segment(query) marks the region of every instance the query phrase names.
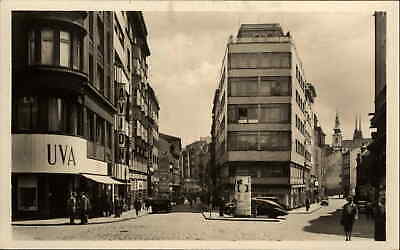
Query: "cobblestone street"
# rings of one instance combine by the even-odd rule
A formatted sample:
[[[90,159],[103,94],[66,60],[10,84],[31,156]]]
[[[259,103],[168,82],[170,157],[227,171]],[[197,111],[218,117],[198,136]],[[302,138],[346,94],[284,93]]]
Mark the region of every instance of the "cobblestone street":
[[[340,210],[345,201],[341,199],[331,199],[328,207],[323,207],[309,214],[301,213],[292,213],[278,221],[240,221],[218,220],[206,220],[199,212],[191,212],[186,209],[167,214],[150,214],[137,218],[133,217],[113,222],[93,222],[88,225],[13,225],[13,236],[15,240],[142,240],[227,240],[231,241],[242,240],[299,241],[303,240],[330,241],[343,241],[344,237],[342,228],[339,222]],[[353,241],[373,240],[373,221],[368,219],[362,214],[354,226]]]

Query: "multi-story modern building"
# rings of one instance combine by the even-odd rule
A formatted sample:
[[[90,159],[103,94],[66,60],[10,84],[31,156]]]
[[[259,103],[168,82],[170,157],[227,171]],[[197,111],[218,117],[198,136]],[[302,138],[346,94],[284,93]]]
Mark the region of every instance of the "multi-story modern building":
[[[180,159],[182,148],[181,143],[181,139],[178,137],[161,133],[160,132],[158,141],[159,159],[159,164],[158,169],[155,170],[154,175],[158,180],[154,186],[153,195],[155,197],[163,197],[168,198],[175,199],[180,196],[181,180],[181,163]]]
[[[281,202],[291,208],[302,205],[306,196],[312,165],[313,115],[312,110],[313,100],[316,96],[315,89],[311,83],[307,83],[302,63],[298,55],[293,39],[289,33],[284,34],[279,24],[242,24],[236,38],[229,38],[219,78],[219,83],[214,100],[212,133],[216,168],[220,189],[227,200],[232,198],[232,192],[233,178],[240,175],[251,176],[252,188],[252,196],[277,196]]]
[[[149,56],[149,50],[145,41],[146,35],[142,13],[138,12],[121,12],[49,11],[31,12],[19,11],[12,14],[12,35],[13,39],[12,62],[13,79],[12,86],[13,95],[12,112],[12,191],[13,217],[39,217],[60,216],[65,213],[65,203],[68,192],[86,191],[92,202],[94,214],[100,214],[101,203],[106,199],[112,199],[117,195],[129,200],[131,178],[131,160],[129,148],[137,148],[130,138],[132,110],[130,99],[133,87],[132,72],[133,56],[141,52],[134,53],[132,49],[136,43]],[[147,161],[144,170],[140,171],[147,180]]]

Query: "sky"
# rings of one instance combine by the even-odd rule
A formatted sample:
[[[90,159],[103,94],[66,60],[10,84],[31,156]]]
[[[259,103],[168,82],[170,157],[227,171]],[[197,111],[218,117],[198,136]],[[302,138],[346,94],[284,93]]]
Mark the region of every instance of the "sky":
[[[144,11],[144,16],[148,31],[148,40],[151,52],[149,60],[150,70],[150,79],[160,104],[159,132],[181,137],[183,145],[189,144],[202,137],[210,135],[212,102],[214,92],[217,87],[217,78],[221,65],[228,37],[236,35],[241,23],[280,23],[284,31],[289,31],[294,38],[296,47],[303,64],[306,80],[314,84],[317,92],[317,96],[314,108],[318,115],[322,129],[326,134],[326,143],[331,142],[336,111],[339,115],[344,139],[351,139],[354,131],[356,113],[361,115],[363,137],[370,137],[369,120],[368,113],[374,112],[374,26],[373,11],[352,13],[348,12],[198,12],[167,11],[149,12]]]

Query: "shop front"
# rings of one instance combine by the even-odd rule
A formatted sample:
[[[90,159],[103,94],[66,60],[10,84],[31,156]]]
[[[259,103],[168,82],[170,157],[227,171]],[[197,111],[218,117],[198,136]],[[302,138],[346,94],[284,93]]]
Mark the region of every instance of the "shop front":
[[[77,194],[81,192],[86,192],[92,203],[93,216],[101,213],[103,201],[107,196],[107,194],[111,194],[115,186],[123,184],[107,176],[107,163],[105,162],[87,158],[87,144],[86,140],[78,137],[42,134],[12,134],[12,215],[13,219],[24,218],[43,218],[62,217],[66,215],[66,201],[71,191]]]

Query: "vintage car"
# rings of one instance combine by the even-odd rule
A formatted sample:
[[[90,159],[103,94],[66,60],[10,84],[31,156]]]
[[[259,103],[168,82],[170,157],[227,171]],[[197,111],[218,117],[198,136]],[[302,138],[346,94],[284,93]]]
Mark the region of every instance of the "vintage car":
[[[288,214],[287,210],[284,205],[280,204],[276,201],[270,197],[258,197],[254,198],[251,198],[252,216],[267,216],[271,218],[275,218],[279,216],[283,216]],[[224,209],[224,214],[233,215],[236,208],[236,206],[234,202],[229,202],[225,204]]]
[[[283,216],[288,215],[288,212],[285,206],[281,204],[276,200],[270,199],[266,197],[257,197],[251,199],[252,204],[251,202],[252,209],[256,214],[253,215],[256,216],[267,216],[271,218],[275,218],[279,216]]]
[[[163,212],[167,212],[167,213],[171,211],[172,209],[171,201],[168,199],[151,199],[150,202],[152,210],[152,213]]]
[[[358,212],[361,213],[365,213],[363,214],[369,213],[370,205],[368,201],[360,201],[362,200],[358,201],[357,200],[356,204],[358,208]]]
[[[325,198],[321,200],[320,205],[323,206],[328,206],[329,204],[329,200],[326,198]]]

